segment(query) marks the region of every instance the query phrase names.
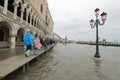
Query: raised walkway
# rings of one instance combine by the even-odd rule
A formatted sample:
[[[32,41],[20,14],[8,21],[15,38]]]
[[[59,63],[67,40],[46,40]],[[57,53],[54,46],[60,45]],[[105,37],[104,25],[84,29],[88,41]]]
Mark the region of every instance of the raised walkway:
[[[22,54],[8,58],[0,61],[0,79],[2,79],[8,75],[16,70],[21,67],[23,67],[23,72],[25,72],[27,67],[28,70],[29,68],[29,62],[36,58],[37,60],[39,56],[53,47],[53,46],[49,48],[49,49],[41,51],[36,55],[33,54],[33,51],[29,57],[26,57],[25,54]]]

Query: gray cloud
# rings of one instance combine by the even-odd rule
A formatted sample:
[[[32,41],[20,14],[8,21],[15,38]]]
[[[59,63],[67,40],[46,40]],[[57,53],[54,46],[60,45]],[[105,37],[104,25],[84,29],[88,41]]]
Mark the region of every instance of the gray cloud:
[[[68,36],[69,39],[80,40],[78,39],[85,40],[94,40],[96,39],[95,36],[96,31],[94,27],[94,29],[90,28],[89,21],[91,18],[95,19],[94,10],[96,8],[100,8],[101,12],[100,10],[101,14],[104,11],[108,13],[106,22],[103,26],[99,26],[99,35],[101,38],[101,40],[105,38],[106,39],[109,41],[119,40],[120,42],[120,36],[119,38],[120,32],[120,11],[119,13],[120,4],[118,0],[114,1],[110,0],[90,0],[92,1],[86,0],[73,0],[75,1],[67,0],[48,0],[49,8],[53,17],[54,23],[54,32],[55,32],[61,36],[64,37],[64,36]]]

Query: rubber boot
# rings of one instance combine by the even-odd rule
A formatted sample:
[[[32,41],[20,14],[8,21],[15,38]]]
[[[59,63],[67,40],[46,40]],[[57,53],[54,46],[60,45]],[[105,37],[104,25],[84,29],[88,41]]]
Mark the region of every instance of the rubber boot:
[[[34,54],[37,55],[38,53],[38,49],[34,49]]]
[[[30,50],[27,50],[25,54],[27,58],[28,57],[30,56]]]

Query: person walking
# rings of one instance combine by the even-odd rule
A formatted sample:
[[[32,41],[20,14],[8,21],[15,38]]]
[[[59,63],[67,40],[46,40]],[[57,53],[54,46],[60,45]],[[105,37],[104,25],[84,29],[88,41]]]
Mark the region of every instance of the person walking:
[[[34,54],[38,54],[38,50],[41,49],[42,45],[40,42],[40,40],[37,33],[36,35],[35,33],[34,45]]]
[[[25,35],[24,33],[23,40],[26,47],[26,49],[25,56],[28,57],[30,56],[30,52],[33,46],[34,46],[33,42],[34,44],[34,37],[30,32],[29,30]]]
[[[40,42],[42,45],[41,50],[44,50],[45,48],[45,38],[44,37],[40,37]]]

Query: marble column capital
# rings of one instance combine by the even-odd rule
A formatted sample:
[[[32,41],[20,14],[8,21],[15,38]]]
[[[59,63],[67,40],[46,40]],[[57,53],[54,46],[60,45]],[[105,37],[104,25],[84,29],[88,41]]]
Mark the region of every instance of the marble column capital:
[[[18,35],[16,34],[9,34],[10,37],[16,37]]]
[[[18,4],[17,3],[13,3],[14,6],[17,7],[18,7]]]
[[[21,12],[24,12],[24,9],[20,9]]]

